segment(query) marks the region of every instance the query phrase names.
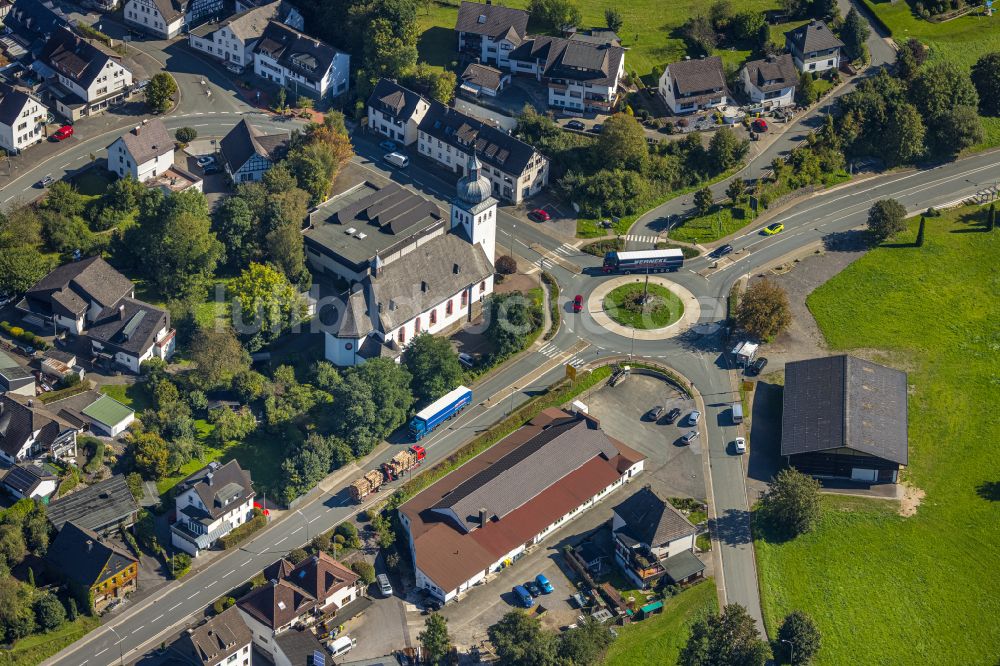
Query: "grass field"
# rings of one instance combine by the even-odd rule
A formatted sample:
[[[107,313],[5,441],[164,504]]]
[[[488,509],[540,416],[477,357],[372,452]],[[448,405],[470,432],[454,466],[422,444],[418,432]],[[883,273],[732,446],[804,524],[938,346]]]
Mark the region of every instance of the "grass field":
[[[931,57],[950,60],[970,69],[978,58],[986,53],[1000,50],[1000,12],[994,12],[994,16],[988,17],[978,14],[972,14],[942,23],[934,23],[915,16],[905,0],[887,1],[864,0],[869,8],[888,26],[897,42],[902,43],[911,38],[916,38],[931,47]],[[970,149],[974,151],[1000,145],[1000,118],[983,118],[983,124],[986,135],[983,143]]]
[[[66,623],[58,629],[51,632],[35,634],[16,642],[13,648],[9,653],[9,658],[4,660],[4,664],[9,663],[13,666],[35,666],[59,651],[82,637],[100,625],[99,618],[85,615],[81,615],[76,621]]]
[[[619,636],[608,651],[604,666],[637,666],[649,664],[673,665],[687,640],[690,626],[700,615],[717,610],[716,591],[712,578],[701,583],[668,600],[662,613],[651,618],[622,627],[616,628]]]
[[[809,296],[807,302],[832,350],[881,350],[875,357],[909,372],[909,465],[904,478],[926,494],[914,517],[900,517],[891,502],[827,497],[818,530],[787,543],[771,541],[758,532],[756,544],[765,617],[772,633],[787,612],[801,608],[816,618],[824,641],[817,664],[995,664],[1000,648],[1000,627],[990,619],[1000,614],[1000,580],[994,564],[1000,559],[1000,473],[994,448],[1000,440],[1000,424],[996,412],[1000,372],[1000,307],[995,296],[1000,290],[1000,232],[982,233],[980,210],[962,209],[927,221],[925,246],[913,247],[916,223],[890,245],[873,250]]]
[[[583,14],[583,27],[601,27],[605,26],[604,9],[614,6],[622,15],[624,26],[619,34],[629,51],[626,58],[626,71],[638,73],[649,84],[655,85],[666,64],[682,59],[688,53],[677,31],[687,19],[699,13],[707,13],[709,3],[704,0],[631,0],[626,3],[610,3],[605,0],[580,0],[576,3]],[[459,2],[432,2],[420,11],[418,18],[418,49],[421,59],[434,66],[445,67],[457,59],[457,37],[454,31]],[[777,0],[743,0],[737,4],[737,11],[775,9],[778,5]],[[727,64],[738,65],[747,57],[750,51],[725,49],[717,52]],[[771,26],[772,41],[783,44],[783,32],[792,28],[799,23]],[[529,0],[510,0],[502,4],[525,9]],[[529,32],[540,32],[535,26],[529,25]]]
[[[655,283],[645,284],[641,282],[628,284],[615,288],[604,297],[603,308],[609,317],[620,324],[638,329],[653,329],[667,326],[679,320],[685,309],[679,297],[667,288]],[[645,292],[648,300],[640,307],[639,302]]]

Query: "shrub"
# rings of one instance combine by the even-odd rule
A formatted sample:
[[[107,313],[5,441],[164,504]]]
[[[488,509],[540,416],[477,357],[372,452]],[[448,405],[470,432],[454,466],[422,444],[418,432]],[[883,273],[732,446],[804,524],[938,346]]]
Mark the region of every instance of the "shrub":
[[[213,609],[216,614],[220,614],[235,604],[235,599],[230,596],[222,596],[213,603]]]
[[[297,565],[305,560],[309,557],[308,553],[302,548],[296,548],[288,552],[287,558],[294,564]]]
[[[349,548],[358,548],[360,545],[360,540],[357,528],[351,523],[345,522],[337,526],[336,531],[337,536],[342,536],[344,540],[342,543],[346,544]]]
[[[179,579],[186,575],[190,570],[192,561],[190,555],[184,552],[179,552],[172,557],[172,574],[175,579]]]
[[[220,545],[225,551],[237,545],[254,533],[263,528],[267,523],[267,519],[259,508],[255,508],[253,512],[253,517],[218,540]]]
[[[10,328],[9,332],[13,338],[21,338],[24,334],[24,329],[19,327],[15,326]]]
[[[375,578],[375,571],[373,565],[365,561],[358,561],[351,564],[351,568],[360,578],[363,584],[368,585],[374,582]]]
[[[509,275],[517,272],[517,261],[511,256],[507,255],[503,255],[498,257],[495,265],[497,273],[501,275]]]
[[[197,138],[198,133],[196,129],[191,127],[182,127],[175,131],[175,138],[182,143],[189,143]]]

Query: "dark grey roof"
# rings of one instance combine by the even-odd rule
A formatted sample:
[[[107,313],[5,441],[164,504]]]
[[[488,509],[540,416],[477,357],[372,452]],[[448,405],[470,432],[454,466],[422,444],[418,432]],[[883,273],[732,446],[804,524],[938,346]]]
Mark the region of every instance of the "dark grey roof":
[[[88,337],[99,342],[103,345],[135,356],[141,355],[155,343],[155,334],[165,327],[169,328],[169,313],[149,304],[127,297],[116,307],[106,308],[97,320],[87,330]]]
[[[174,141],[161,119],[155,118],[144,122],[124,134],[120,138],[137,164],[141,164],[174,150]]]
[[[105,308],[116,305],[133,291],[135,285],[99,257],[99,255],[57,267],[29,289],[26,293],[29,303],[33,300],[48,303],[54,311],[61,311],[77,317],[86,311],[89,301],[93,301]]]
[[[782,416],[781,455],[785,456],[843,448],[847,448],[904,465],[908,462],[907,427],[907,377],[905,372],[846,355],[841,355],[787,363],[785,369],[784,408]]]
[[[460,6],[455,29],[456,31],[488,36],[495,39],[509,34],[513,32],[512,36],[523,38],[526,34],[529,15],[527,11],[516,9],[495,4],[485,4],[463,1]]]
[[[292,9],[291,5],[280,0],[275,0],[232,16],[221,23],[220,27],[229,27],[230,31],[245,42],[260,37],[267,26],[268,21],[273,20],[284,21]]]
[[[80,584],[88,589],[97,583],[109,579],[137,561],[131,554],[103,540],[93,531],[68,521],[61,529],[47,550],[45,557],[50,566],[67,580]]]
[[[476,63],[470,63],[460,77],[461,81],[480,87],[495,90],[499,89],[502,78],[506,75],[502,71],[492,67]]]
[[[576,41],[587,42],[592,44],[621,46],[621,40],[618,34],[611,30],[607,29],[592,29],[590,30],[574,32],[567,37],[572,41]]]
[[[61,27],[69,25],[69,18],[50,0],[16,0],[8,15],[3,20],[4,26],[10,28],[13,33],[30,41],[36,38],[45,38],[54,33]]]
[[[376,278],[368,276],[363,284],[369,299],[369,311],[378,313],[381,332],[389,332],[421,313],[442,303],[470,285],[477,284],[494,273],[493,267],[479,243],[474,245],[454,234],[446,233],[425,242],[395,261],[384,266]]]
[[[799,77],[798,71],[790,54],[785,53],[777,56],[770,56],[765,59],[749,61],[745,64],[749,80],[755,87],[763,92],[770,92],[796,85]]]
[[[226,135],[220,142],[220,146],[223,157],[229,166],[232,173],[236,173],[253,155],[258,155],[273,162],[277,161],[289,142],[289,135],[285,134],[271,135],[265,135],[259,130],[251,125],[246,119],[242,119]]]
[[[820,21],[814,20],[806,24],[785,33],[787,44],[801,53],[806,55],[835,48],[841,48],[845,45],[837,38],[827,25]]]
[[[0,449],[12,457],[31,439],[33,433],[38,433],[35,439],[35,446],[45,450],[63,433],[73,430],[79,430],[79,427],[57,414],[50,411],[38,400],[12,393],[0,395]]]
[[[32,99],[28,94],[5,83],[0,82],[0,123],[9,126],[13,126],[23,110],[25,106]]]
[[[523,61],[544,61],[543,73],[547,78],[568,79],[598,85],[611,85],[615,83],[625,52],[624,48],[609,43],[574,40],[551,36],[534,36],[525,41],[510,53],[509,59]]]
[[[677,539],[696,534],[696,528],[676,509],[667,501],[663,500],[647,486],[637,491],[621,503],[614,507],[614,511],[626,524],[619,531],[637,542],[654,548],[662,546]]]
[[[452,511],[467,532],[479,527],[479,512],[485,508],[487,520],[503,518],[597,456],[610,460],[620,452],[595,421],[588,419],[571,419],[551,425],[526,444],[517,448],[489,467],[467,479],[430,509],[439,512]]]
[[[205,666],[215,666],[235,651],[252,642],[252,634],[243,619],[238,608],[233,606],[196,627],[190,629],[183,634],[176,644],[180,651],[195,663]]]
[[[705,565],[691,550],[684,550],[666,559],[661,562],[667,576],[675,582],[682,581],[705,570]]]
[[[69,28],[61,28],[49,37],[41,56],[42,60],[54,70],[79,84],[84,89],[88,88],[103,71],[108,60],[122,61],[120,57],[99,42],[86,39],[75,34]]]
[[[509,174],[519,176],[527,169],[536,150],[530,145],[494,127],[454,109],[433,101],[431,106],[419,125],[419,130],[432,137],[455,147],[461,152],[468,153],[471,147],[483,163]]]
[[[164,19],[169,24],[186,13],[189,2],[186,0],[153,0],[153,2]]]
[[[47,516],[56,529],[61,529],[64,524],[71,521],[81,528],[99,530],[120,522],[130,523],[138,508],[122,474],[118,474],[99,482],[62,498],[52,501],[48,507]]]
[[[217,518],[254,495],[253,488],[249,472],[242,469],[237,460],[232,460],[223,465],[211,464],[194,473],[176,485],[178,494],[193,488],[212,517]]]
[[[350,294],[344,304],[341,318],[337,324],[337,337],[359,339],[365,336],[373,330],[364,291],[359,289]]]
[[[714,56],[707,58],[678,61],[669,65],[670,76],[676,98],[682,98],[726,89],[724,69],[721,57]]]
[[[274,59],[287,69],[302,76],[308,80],[316,82],[323,78],[332,65],[335,59],[341,52],[333,47],[277,21],[272,20],[268,24],[254,49],[254,53],[262,53]]]
[[[301,630],[292,629],[277,636],[275,640],[279,648],[292,666],[315,666],[312,660],[314,653],[318,651],[324,655],[328,655],[327,651],[317,638],[315,634],[305,629]]]
[[[412,117],[421,101],[429,105],[429,102],[417,93],[408,89],[389,79],[381,78],[369,98],[367,105],[396,120],[407,121]]]
[[[14,490],[23,496],[27,497],[32,493],[43,480],[54,480],[58,478],[51,474],[39,465],[29,463],[27,464],[19,464],[9,469],[7,473],[3,478],[3,484]]]
[[[8,390],[14,388],[18,388],[26,384],[34,381],[33,375],[10,356],[0,349],[0,376],[6,384]]]

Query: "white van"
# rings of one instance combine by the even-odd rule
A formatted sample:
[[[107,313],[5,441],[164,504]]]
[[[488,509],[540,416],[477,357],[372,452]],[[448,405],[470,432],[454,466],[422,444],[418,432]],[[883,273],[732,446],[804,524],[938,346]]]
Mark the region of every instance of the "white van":
[[[384,155],[384,160],[388,163],[398,168],[404,168],[408,167],[409,163],[408,157],[398,152],[392,152]]]
[[[347,635],[344,635],[333,640],[328,646],[333,657],[336,657],[344,655],[357,645],[357,640]]]
[[[377,582],[383,597],[391,597],[393,594],[393,589],[387,575],[383,573],[377,576]]]
[[[734,402],[731,407],[731,415],[733,424],[739,424],[743,422],[743,410],[741,402]]]

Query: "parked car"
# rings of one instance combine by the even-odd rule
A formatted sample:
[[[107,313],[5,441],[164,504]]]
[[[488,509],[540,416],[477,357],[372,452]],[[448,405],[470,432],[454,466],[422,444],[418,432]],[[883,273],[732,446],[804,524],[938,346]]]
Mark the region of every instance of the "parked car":
[[[204,155],[197,157],[196,162],[198,166],[204,168],[211,164],[215,163],[215,157],[212,155]]]
[[[601,133],[604,126],[600,123],[597,124],[593,125],[590,130],[590,132],[595,133]]]
[[[409,161],[408,157],[398,152],[390,152],[384,156],[384,161],[398,168],[405,168],[409,165]]]
[[[583,308],[583,299],[582,295],[576,295],[573,301],[573,312],[577,313],[581,312]]]
[[[737,454],[746,454],[746,442],[745,438],[741,437],[737,437],[734,441],[734,449]]]
[[[203,169],[204,174],[208,175],[222,172],[222,168],[217,162],[212,162],[205,166]]]
[[[755,361],[749,367],[750,372],[747,374],[751,374],[755,376],[760,374],[767,364],[769,360],[765,357],[760,357]]]
[[[542,574],[538,574],[535,579],[535,581],[541,590],[543,594],[549,594],[555,590],[547,578],[547,577]]]
[[[692,425],[697,424],[700,420],[701,415],[699,411],[695,410],[688,415],[688,423]]]
[[[585,130],[585,125],[581,121],[577,120],[572,120],[567,122],[565,126],[566,128],[574,130],[581,131]]]
[[[383,597],[391,597],[393,594],[393,589],[387,575],[383,573],[377,576],[377,581],[381,593]]]
[[[758,118],[753,121],[751,125],[753,130],[757,132],[766,132],[768,128],[767,122],[762,118]]]
[[[664,406],[655,406],[647,413],[648,419],[654,421],[658,420],[663,413],[664,409]]]
[[[62,126],[51,135],[51,139],[56,142],[64,140],[74,135],[74,128],[69,125]]]
[[[36,184],[37,187],[42,188],[46,188],[54,182],[54,178],[50,175],[46,175],[46,176],[39,180]]]
[[[770,236],[778,234],[784,230],[784,225],[781,223],[773,223],[763,228],[763,234]]]
[[[541,589],[534,580],[532,580],[525,583],[524,586],[528,591],[532,597],[538,597],[541,593]]]
[[[526,588],[520,585],[512,587],[512,592],[515,598],[520,604],[522,606],[526,608],[530,608],[534,605],[534,601],[531,595]]]
[[[475,360],[470,354],[462,352],[458,354],[458,359],[461,365],[470,370],[475,364]]]
[[[682,444],[687,445],[691,444],[693,441],[699,437],[699,430],[691,430],[682,437],[681,440]]]
[[[678,408],[673,408],[667,413],[665,421],[668,425],[674,423],[681,414],[681,410]]]
[[[720,258],[729,254],[735,250],[731,244],[725,244],[715,249],[711,254],[712,257]]]
[[[528,217],[533,220],[539,222],[545,222],[551,220],[551,216],[548,212],[540,208],[538,208],[533,210],[528,213]]]
[[[398,147],[397,143],[394,141],[388,139],[383,141],[379,145],[380,148],[388,152],[393,152],[397,151]]]

